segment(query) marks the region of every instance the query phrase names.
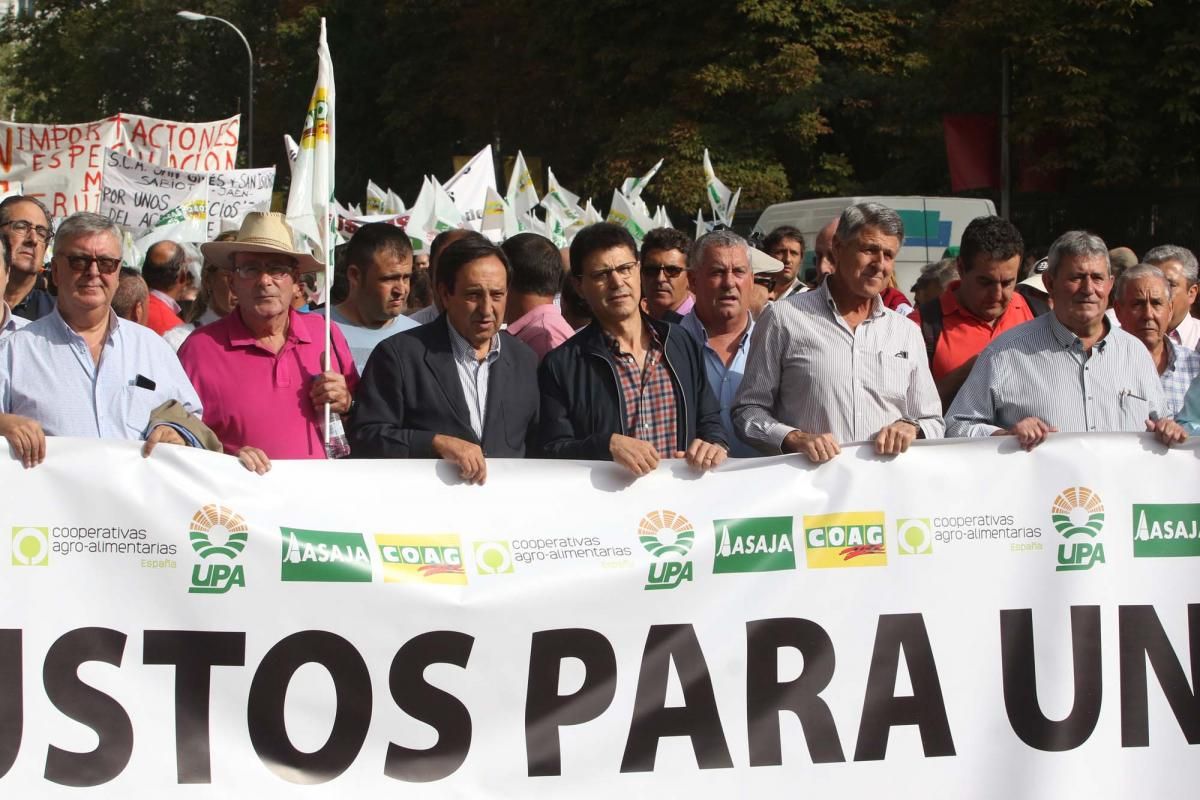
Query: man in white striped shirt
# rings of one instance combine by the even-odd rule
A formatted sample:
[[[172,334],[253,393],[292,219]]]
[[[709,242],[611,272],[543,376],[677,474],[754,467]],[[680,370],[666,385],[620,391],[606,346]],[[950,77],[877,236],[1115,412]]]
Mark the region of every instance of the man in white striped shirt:
[[[1149,430],[1166,445],[1186,441],[1186,431],[1168,415],[1158,374],[1145,346],[1136,338],[1110,324],[1104,313],[1112,284],[1108,248],[1100,238],[1081,230],[1064,233],[1050,248],[1044,281],[1054,306],[1051,312],[1003,333],[985,348],[947,413],[949,437],[1014,435],[1025,450],[1031,450],[1057,431],[1100,432]]]
[[[743,440],[766,454],[800,452],[816,463],[830,460],[840,452],[839,444],[872,440],[879,455],[903,453],[915,438],[941,438],[944,429],[940,401],[928,367],[920,327],[883,305],[880,295],[887,287],[903,237],[903,224],[897,212],[880,204],[866,203],[848,207],[839,219],[833,245],[836,269],[818,289],[773,303],[757,322],[741,387],[735,399],[732,416],[734,429]]]

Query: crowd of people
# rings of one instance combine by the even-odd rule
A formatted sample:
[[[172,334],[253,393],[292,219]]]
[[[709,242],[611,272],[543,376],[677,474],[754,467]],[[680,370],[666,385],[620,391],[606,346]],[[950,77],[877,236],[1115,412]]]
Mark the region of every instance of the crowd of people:
[[[957,254],[924,269],[910,301],[895,283],[894,266],[905,232],[896,211],[870,202],[851,206],[818,233],[807,272],[805,236],[792,226],[775,229],[756,247],[731,230],[717,229],[694,241],[674,228],[649,231],[639,245],[624,227],[602,222],[581,229],[563,252],[543,236],[526,232],[498,244],[467,228],[444,231],[420,259],[403,229],[382,222],[363,225],[341,249],[329,310],[333,323],[327,350],[324,311],[308,304],[321,263],[298,247],[283,214],[251,212],[238,230],[203,245],[199,279],[178,242],[156,243],[140,265],[122,265],[121,230],[102,216],[77,212],[54,228],[47,209],[33,196],[13,196],[0,203],[0,286],[0,433],[26,468],[47,459],[47,435],[143,440],[146,456],[161,442],[223,451],[260,474],[277,458],[444,458],[469,482],[484,483],[490,458],[610,459],[640,477],[666,459],[682,459],[701,472],[732,458],[798,453],[815,462],[829,461],[848,443],[870,442],[880,455],[899,456],[917,439],[1010,435],[1027,451],[1057,432],[1149,431],[1167,446],[1181,443],[1200,426],[1200,320],[1190,316],[1198,291],[1197,258],[1184,247],[1162,244],[1141,256],[1114,252],[1085,230],[1065,232],[1036,263],[1015,226],[1000,217],[980,217],[965,228]]]

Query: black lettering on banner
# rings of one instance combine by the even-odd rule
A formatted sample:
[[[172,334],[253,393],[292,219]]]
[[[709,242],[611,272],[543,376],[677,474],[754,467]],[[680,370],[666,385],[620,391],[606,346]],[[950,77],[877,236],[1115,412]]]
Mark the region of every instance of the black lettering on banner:
[[[685,736],[690,737],[699,769],[730,768],[733,764],[723,732],[710,675],[693,626],[688,624],[652,625],[648,632],[637,685],[634,710],[620,772],[653,772],[659,740],[664,737]],[[669,666],[673,660],[682,686],[684,705],[680,707],[666,707],[666,700]]]
[[[472,738],[472,721],[468,709],[458,698],[428,683],[423,674],[431,664],[446,663],[466,669],[475,637],[456,631],[435,631],[418,635],[403,645],[393,659],[389,673],[389,690],[398,707],[414,718],[433,727],[438,733],[437,743],[429,749],[413,749],[389,742],[383,772],[389,778],[412,782],[431,782],[447,777],[459,769],[467,757]]]
[[[1123,747],[1149,747],[1147,657],[1188,745],[1200,744],[1200,604],[1188,604],[1188,621],[1191,685],[1153,607],[1149,605],[1119,606],[1120,684]]]
[[[782,765],[779,711],[791,711],[800,721],[813,763],[830,763],[845,761],[832,712],[819,694],[829,685],[835,670],[835,655],[831,639],[825,630],[811,620],[795,618],[777,618],[747,622],[746,700],[749,762],[752,767]],[[782,682],[778,680],[779,650],[785,646],[800,651],[803,665],[800,675],[790,681]]]
[[[22,662],[22,631],[18,629],[1,629],[0,634],[0,779],[10,770],[18,754],[23,734],[23,685]]]
[[[1021,740],[1034,749],[1060,753],[1078,747],[1090,737],[1098,721],[1102,698],[1102,680],[1100,610],[1098,606],[1071,606],[1071,621],[1074,694],[1072,708],[1066,718],[1057,721],[1049,720],[1042,712],[1038,700],[1032,617],[1032,609],[1013,609],[1000,611],[1000,624],[1004,701],[1011,727]]]
[[[149,630],[144,632],[143,664],[175,666],[175,699],[177,782],[181,784],[211,784],[211,772],[209,727],[211,672],[213,666],[244,666],[246,633],[174,630]]]
[[[128,714],[116,700],[79,679],[78,668],[84,663],[96,661],[120,667],[127,636],[116,630],[92,627],[73,630],[62,635],[49,648],[43,666],[43,683],[48,698],[63,714],[93,729],[99,738],[96,749],[83,753],[64,750],[52,745],[48,747],[44,775],[46,780],[66,786],[89,787],[103,784],[118,776],[130,761],[133,744],[133,728]]]
[[[251,684],[247,712],[250,741],[260,760],[276,775],[292,783],[307,784],[324,783],[337,777],[353,763],[365,741],[371,717],[372,695],[369,671],[362,657],[349,641],[329,631],[309,630],[295,633],[281,640],[268,651],[258,666]],[[302,666],[313,662],[324,667],[333,679],[336,695],[336,709],[330,737],[318,750],[307,754],[295,748],[287,734],[284,713],[286,693],[294,673]]]
[[[890,728],[901,725],[917,725],[925,757],[951,756],[956,755],[936,665],[923,616],[918,613],[884,614],[879,617],[854,758],[855,762],[885,759]],[[897,697],[895,693],[900,655],[903,655],[913,692],[911,696]]]
[[[561,775],[561,747],[559,727],[580,724],[597,718],[611,704],[616,688],[616,657],[610,642],[599,632],[588,629],[553,629],[534,632],[531,639],[525,713],[525,732],[527,755],[527,772],[530,777]],[[562,661],[569,658],[579,659],[584,665],[584,681],[577,691],[568,695],[558,694]]]

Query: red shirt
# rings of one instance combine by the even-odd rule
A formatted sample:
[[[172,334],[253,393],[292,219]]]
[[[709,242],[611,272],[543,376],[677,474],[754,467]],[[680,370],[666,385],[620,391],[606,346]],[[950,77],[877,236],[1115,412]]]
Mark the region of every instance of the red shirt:
[[[939,299],[943,315],[943,327],[938,339],[930,367],[934,379],[939,380],[977,355],[997,336],[1005,331],[1035,318],[1022,296],[1015,292],[1001,317],[992,325],[976,316],[959,304],[956,293],[961,281],[952,281]],[[921,324],[919,309],[908,317],[917,324]]]
[[[148,297],[146,326],[150,328],[160,335],[181,324],[182,320],[171,306],[151,292]]]

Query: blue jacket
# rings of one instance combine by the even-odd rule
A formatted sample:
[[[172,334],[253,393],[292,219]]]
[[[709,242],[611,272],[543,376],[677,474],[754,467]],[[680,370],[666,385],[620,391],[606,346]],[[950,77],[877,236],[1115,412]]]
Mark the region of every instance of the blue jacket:
[[[600,326],[592,323],[545,356],[538,372],[541,401],[538,442],[543,455],[547,457],[586,460],[611,460],[609,441],[613,433],[628,435],[623,397],[620,391],[615,359],[605,343]],[[721,424],[720,405],[707,382],[702,354],[697,343],[687,332],[672,324],[643,317],[644,322],[654,327],[663,343],[665,359],[675,389],[677,416],[677,450],[684,451],[695,438],[729,447]]]

